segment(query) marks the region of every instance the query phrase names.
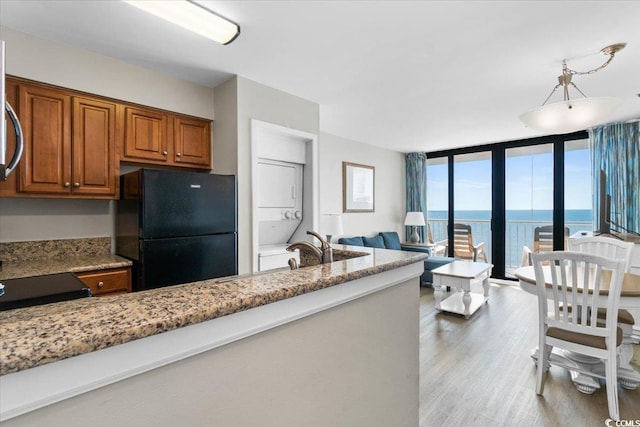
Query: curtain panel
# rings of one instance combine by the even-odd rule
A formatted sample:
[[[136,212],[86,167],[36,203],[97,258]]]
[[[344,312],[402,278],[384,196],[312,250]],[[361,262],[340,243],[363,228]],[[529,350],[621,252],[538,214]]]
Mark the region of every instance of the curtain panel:
[[[427,180],[427,158],[426,153],[408,153],[406,156],[406,212],[421,212],[426,215],[426,208],[427,190],[426,186]],[[411,226],[405,226],[405,240],[406,242],[413,231]],[[418,232],[420,236],[421,242],[425,242],[425,227],[419,227]]]
[[[592,169],[592,177],[594,224],[597,230],[597,221],[600,216],[599,207],[599,182],[600,170],[604,170],[607,176],[607,192],[611,197],[611,229],[618,231],[631,231],[640,234],[640,121],[629,123],[612,123],[590,129],[589,134]]]

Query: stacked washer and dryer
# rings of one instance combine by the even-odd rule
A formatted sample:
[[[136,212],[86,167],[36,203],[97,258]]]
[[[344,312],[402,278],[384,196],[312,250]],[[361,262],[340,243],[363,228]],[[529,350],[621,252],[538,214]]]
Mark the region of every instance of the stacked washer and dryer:
[[[253,179],[253,191],[254,239],[254,271],[262,271],[288,267],[288,260],[293,257],[299,261],[298,251],[289,252],[285,249],[294,241],[308,241],[309,237],[305,231],[313,229],[316,223],[313,193],[315,154],[314,146],[316,139],[315,135],[269,123],[252,120],[252,149],[255,156],[252,161]]]
[[[303,164],[264,159],[259,159],[257,167],[258,173],[258,203],[259,271],[263,271],[287,266],[287,261],[294,256],[299,261],[297,252],[292,253],[285,250],[293,235],[300,225],[303,218]]]

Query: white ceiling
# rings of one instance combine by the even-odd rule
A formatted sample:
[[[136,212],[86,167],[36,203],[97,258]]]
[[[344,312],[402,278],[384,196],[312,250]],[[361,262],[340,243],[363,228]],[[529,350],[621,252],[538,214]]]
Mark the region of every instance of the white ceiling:
[[[563,59],[567,58],[569,67],[580,70],[594,68],[607,58],[598,52],[605,46],[623,41],[628,44],[607,68],[591,76],[575,76],[574,81],[587,96],[617,96],[625,102],[608,121],[640,119],[640,1],[210,1],[198,0],[202,5],[241,24],[241,35],[227,47],[217,44],[116,0],[104,1],[24,1],[0,0],[0,25],[116,58],[212,87],[235,74],[321,104],[321,131],[402,152],[429,151],[538,136],[519,121],[518,115],[541,104],[557,81]]]

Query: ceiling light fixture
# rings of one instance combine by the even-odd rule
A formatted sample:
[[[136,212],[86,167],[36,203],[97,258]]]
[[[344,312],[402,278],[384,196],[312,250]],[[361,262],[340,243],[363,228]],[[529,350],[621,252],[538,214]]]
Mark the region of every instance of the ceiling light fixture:
[[[558,77],[558,83],[553,89],[540,108],[521,114],[520,119],[526,126],[537,130],[556,134],[573,132],[597,125],[616,108],[620,105],[621,99],[610,97],[587,97],[572,81],[572,75],[579,75],[592,74],[607,66],[618,52],[626,46],[625,42],[604,47],[601,52],[609,57],[602,65],[594,69],[582,72],[573,70],[567,67],[566,60],[563,60],[562,75]],[[563,87],[563,101],[550,104],[546,104],[559,87]],[[570,86],[579,92],[584,98],[570,99],[569,92]]]
[[[193,2],[187,0],[177,1],[158,1],[124,0],[124,2],[182,27],[190,31],[194,32],[224,45],[227,45],[237,38],[240,33],[240,27],[233,22]]]

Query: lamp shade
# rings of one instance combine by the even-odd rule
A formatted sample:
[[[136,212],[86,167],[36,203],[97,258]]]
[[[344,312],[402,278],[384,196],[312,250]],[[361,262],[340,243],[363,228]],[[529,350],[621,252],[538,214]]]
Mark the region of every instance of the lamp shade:
[[[404,225],[411,226],[423,226],[426,224],[424,218],[424,216],[422,212],[407,212],[405,220]]]
[[[325,234],[333,236],[339,236],[344,234],[343,228],[342,217],[340,214],[325,214]]]
[[[610,97],[592,97],[575,99],[544,105],[534,110],[522,114],[519,118],[528,127],[536,130],[554,134],[567,133],[585,129],[602,123],[605,118],[621,104],[621,99]]]

